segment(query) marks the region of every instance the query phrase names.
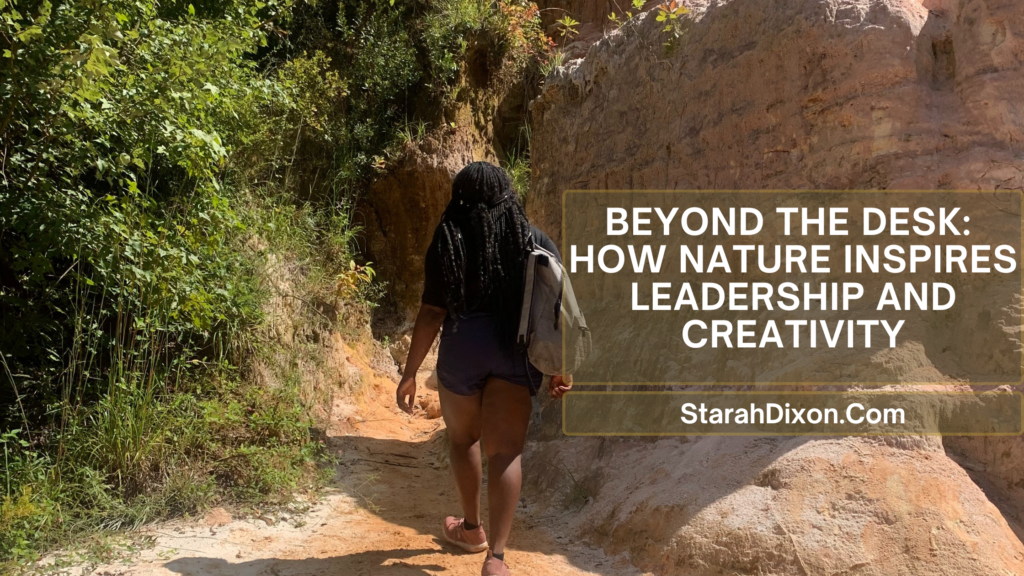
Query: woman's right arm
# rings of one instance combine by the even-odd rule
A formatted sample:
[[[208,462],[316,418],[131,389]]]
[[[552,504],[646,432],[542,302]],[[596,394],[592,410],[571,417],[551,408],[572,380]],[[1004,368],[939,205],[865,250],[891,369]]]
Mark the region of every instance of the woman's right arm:
[[[447,313],[446,309],[422,303],[415,321],[408,358],[403,371],[403,375],[396,392],[396,398],[399,408],[408,414],[412,414],[416,398],[416,374],[430,349],[443,323]]]

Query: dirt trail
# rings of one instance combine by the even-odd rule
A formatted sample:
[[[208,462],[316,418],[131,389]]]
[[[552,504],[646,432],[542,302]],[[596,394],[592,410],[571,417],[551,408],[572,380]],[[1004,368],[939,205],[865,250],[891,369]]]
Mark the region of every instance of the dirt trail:
[[[438,538],[442,517],[458,512],[457,499],[444,458],[443,421],[426,417],[422,412],[411,418],[391,407],[392,385],[384,378],[373,378],[358,406],[336,400],[327,444],[340,458],[336,484],[304,514],[279,514],[233,521],[224,510],[216,510],[199,521],[179,521],[146,529],[156,544],[127,563],[99,567],[95,573],[107,576],[121,575],[252,576],[260,575],[375,576],[478,575],[484,554],[464,554]],[[599,551],[549,532],[546,528],[562,510],[545,510],[522,503],[506,557],[515,575],[577,575],[632,576],[637,573],[625,558],[609,558]],[[423,390],[422,401],[436,401],[436,393]]]

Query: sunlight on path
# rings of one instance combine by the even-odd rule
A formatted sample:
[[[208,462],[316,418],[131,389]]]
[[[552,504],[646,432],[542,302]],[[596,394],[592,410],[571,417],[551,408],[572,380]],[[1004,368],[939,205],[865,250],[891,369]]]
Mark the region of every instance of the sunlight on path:
[[[334,421],[328,447],[339,455],[338,482],[307,514],[228,521],[227,513],[209,514],[203,522],[175,522],[144,530],[155,538],[155,546],[137,555],[133,563],[102,566],[94,574],[152,576],[300,576],[422,576],[443,574],[477,576],[485,555],[463,553],[439,540],[442,517],[458,512],[456,495],[444,461],[442,420],[407,416],[388,406],[391,394],[386,381],[373,383],[359,408],[349,406],[335,412],[350,414],[346,421]],[[547,533],[547,519],[561,511],[534,509],[522,503],[506,558],[514,573],[533,576],[566,575],[636,576],[626,557],[608,558],[600,551]]]

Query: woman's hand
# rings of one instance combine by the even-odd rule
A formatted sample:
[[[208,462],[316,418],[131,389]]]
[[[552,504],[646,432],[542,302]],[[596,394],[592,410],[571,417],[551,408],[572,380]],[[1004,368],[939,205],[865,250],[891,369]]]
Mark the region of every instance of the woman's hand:
[[[559,399],[567,392],[571,390],[572,386],[572,376],[568,376],[554,375],[549,382],[549,389],[551,398],[555,399]]]
[[[416,390],[417,386],[415,378],[415,372],[402,377],[396,392],[396,399],[398,407],[403,411],[409,414],[413,414],[413,409],[416,398]]]
[[[442,325],[447,314],[446,309],[425,304],[421,304],[414,326],[407,362],[403,368],[403,375],[396,392],[396,401],[399,408],[409,414],[413,414],[413,410],[416,399],[416,374],[433,343]]]

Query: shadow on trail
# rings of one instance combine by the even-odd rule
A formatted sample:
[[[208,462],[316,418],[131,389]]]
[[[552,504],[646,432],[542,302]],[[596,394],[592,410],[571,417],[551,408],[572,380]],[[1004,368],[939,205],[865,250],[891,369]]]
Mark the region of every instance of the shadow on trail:
[[[293,560],[265,559],[236,563],[214,558],[182,558],[171,561],[163,566],[167,569],[183,576],[304,576],[431,576],[444,571],[445,567],[429,564],[418,565],[404,561],[423,555],[437,553],[434,549],[414,550],[397,549],[389,550],[370,551],[335,557],[298,559]]]
[[[562,545],[546,527],[558,527],[560,516],[585,511],[586,501],[575,504],[561,497],[564,491],[570,500],[575,486],[581,484],[588,493],[599,498],[617,498],[628,504],[630,492],[611,494],[601,488],[630,465],[630,453],[647,449],[655,440],[579,439],[563,438],[553,402],[545,414],[546,424],[539,427],[531,425],[530,444],[524,457],[524,498],[553,503],[547,510],[534,509],[532,515],[517,514],[509,543],[514,556],[516,551],[563,557],[575,568],[600,574],[622,574],[621,564],[613,567],[611,558],[603,562],[571,546]],[[357,436],[334,437],[329,440],[330,448],[340,450],[339,487],[369,512],[390,523],[407,527],[433,536],[445,552],[459,554],[458,550],[440,540],[442,522],[445,515],[461,515],[457,492],[446,461],[446,446],[443,429],[419,440],[386,439]],[[758,476],[781,456],[807,442],[808,438],[721,438],[690,441],[683,439],[662,439],[655,442],[671,456],[663,463],[666,468],[699,467],[723,450],[736,455],[730,467],[706,472],[698,477],[700,486],[687,490],[686,502],[678,508],[666,507],[657,522],[668,538],[701,510],[747,485],[759,482]],[[572,449],[586,455],[584,461],[620,462],[619,465],[569,469],[565,463],[549,461],[544,447],[551,440],[577,443]],[[483,521],[487,528],[487,491],[486,474],[481,494]],[[612,553],[622,551],[622,546],[613,546]]]
[[[355,499],[360,506],[387,522],[411,528],[422,534],[434,536],[445,551],[456,553],[461,551],[440,540],[443,519],[449,515],[462,515],[458,497],[447,463],[447,447],[442,429],[419,441],[410,441],[354,436],[330,438],[328,445],[334,450],[340,450],[340,464],[337,479],[337,487]],[[514,549],[550,554],[565,554],[556,544],[543,542],[541,538],[525,538],[522,515],[516,519],[509,545]],[[487,528],[487,488],[485,475],[481,495],[483,520]]]

